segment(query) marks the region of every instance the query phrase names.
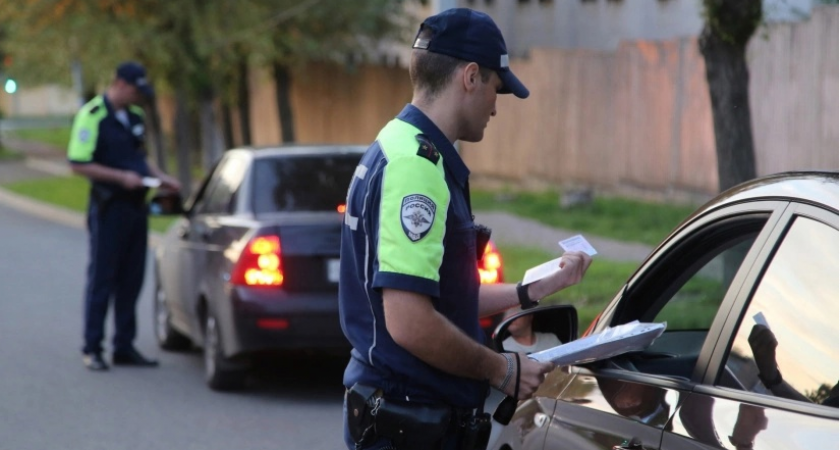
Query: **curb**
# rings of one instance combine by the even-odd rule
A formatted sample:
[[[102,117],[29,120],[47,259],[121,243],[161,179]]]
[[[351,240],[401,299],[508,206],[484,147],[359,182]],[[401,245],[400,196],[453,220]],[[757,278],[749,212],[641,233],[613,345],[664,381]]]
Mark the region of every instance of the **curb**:
[[[87,230],[86,218],[85,214],[80,213],[46,203],[34,200],[30,198],[16,194],[0,187],[0,202],[5,205],[25,213],[42,219],[47,220],[78,229]],[[158,245],[161,241],[162,236],[157,232],[149,231],[149,247],[153,248]]]

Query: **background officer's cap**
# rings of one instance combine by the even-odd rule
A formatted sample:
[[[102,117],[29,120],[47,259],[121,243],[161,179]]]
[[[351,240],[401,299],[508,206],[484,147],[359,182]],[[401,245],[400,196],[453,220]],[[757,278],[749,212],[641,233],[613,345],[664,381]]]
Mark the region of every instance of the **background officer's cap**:
[[[136,62],[130,61],[120,64],[117,68],[116,73],[116,77],[121,79],[137,87],[139,91],[147,97],[151,97],[155,94],[150,82],[147,79],[146,69],[140,64]]]

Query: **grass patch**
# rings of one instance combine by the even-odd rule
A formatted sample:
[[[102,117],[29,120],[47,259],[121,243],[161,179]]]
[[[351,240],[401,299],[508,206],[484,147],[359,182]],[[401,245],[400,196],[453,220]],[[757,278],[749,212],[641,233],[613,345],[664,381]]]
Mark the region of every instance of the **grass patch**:
[[[520,216],[529,218],[550,226],[623,241],[637,242],[655,246],[686,217],[695,210],[695,206],[678,206],[652,203],[620,198],[596,197],[592,204],[563,210],[559,206],[559,195],[556,191],[504,193],[493,191],[474,190],[471,197],[473,210],[504,211]]]
[[[2,142],[0,139],[0,161],[18,160],[23,158],[23,155],[18,152],[9,149],[2,146]]]
[[[70,138],[71,127],[67,127],[47,128],[35,128],[11,130],[7,132],[9,136],[19,139],[24,140],[34,141],[49,145],[59,149],[66,149]]]
[[[2,185],[5,189],[25,197],[81,213],[86,213],[88,205],[89,184],[88,180],[80,176],[64,176],[22,181]],[[178,217],[150,217],[149,225],[151,230],[157,232],[164,232]]]

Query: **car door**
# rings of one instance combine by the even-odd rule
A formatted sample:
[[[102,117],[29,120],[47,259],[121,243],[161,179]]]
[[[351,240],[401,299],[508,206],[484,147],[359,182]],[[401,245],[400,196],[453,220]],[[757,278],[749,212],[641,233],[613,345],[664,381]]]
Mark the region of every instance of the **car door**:
[[[779,449],[789,450],[838,448],[838,413],[837,404],[838,358],[838,297],[838,217],[836,211],[828,211],[814,206],[792,203],[787,208],[748,274],[713,352],[703,380],[681,404],[672,425],[663,438],[663,449],[716,449],[720,448]],[[784,380],[770,390],[763,384],[756,361],[762,358],[775,363]],[[768,332],[776,346],[760,344]]]
[[[184,249],[180,262],[179,292],[183,303],[184,313],[193,330],[202,330],[201,318],[197,317],[197,303],[202,295],[206,295],[206,277],[208,273],[208,262],[212,254],[221,252],[223,248],[217,241],[222,227],[223,219],[234,212],[237,190],[242,181],[247,165],[247,159],[238,155],[228,155],[221,160],[211,175],[206,185],[192,206],[189,219],[179,232],[180,238]]]
[[[783,202],[759,202],[733,205],[693,218],[658,248],[630,280],[623,291],[607,308],[598,320],[598,329],[633,322],[667,322],[666,331],[645,351],[630,353],[572,369],[575,375],[559,394],[552,416],[546,427],[544,449],[660,449],[664,432],[671,432],[674,425],[672,418],[703,378],[720,332],[727,320],[744,282],[785,208]]]

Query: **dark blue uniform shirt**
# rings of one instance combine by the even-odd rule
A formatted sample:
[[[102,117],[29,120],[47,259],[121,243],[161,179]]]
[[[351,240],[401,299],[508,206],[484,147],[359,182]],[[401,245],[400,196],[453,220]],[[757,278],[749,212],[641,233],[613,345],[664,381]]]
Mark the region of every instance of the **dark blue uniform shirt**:
[[[408,104],[399,115],[385,126],[362,159],[349,189],[342,237],[339,299],[342,327],[353,347],[351,359],[345,372],[344,383],[348,388],[356,382],[382,388],[387,396],[424,402],[443,403],[462,408],[473,408],[482,404],[487,392],[488,382],[457,377],[430,366],[396,344],[386,330],[383,310],[382,289],[389,288],[419,293],[430,297],[435,309],[479,343],[485,338],[478,321],[479,274],[477,269],[475,232],[468,199],[468,169],[452,145],[438,128],[416,107]]]

